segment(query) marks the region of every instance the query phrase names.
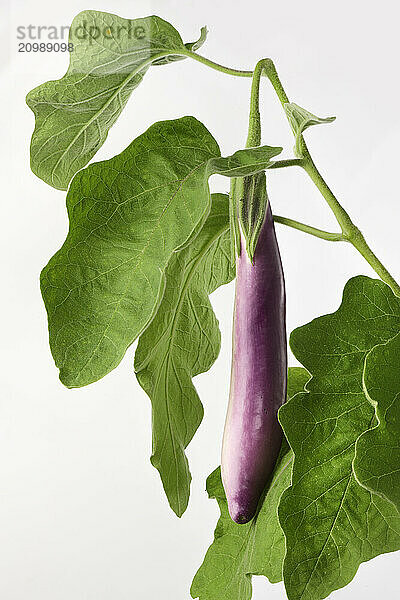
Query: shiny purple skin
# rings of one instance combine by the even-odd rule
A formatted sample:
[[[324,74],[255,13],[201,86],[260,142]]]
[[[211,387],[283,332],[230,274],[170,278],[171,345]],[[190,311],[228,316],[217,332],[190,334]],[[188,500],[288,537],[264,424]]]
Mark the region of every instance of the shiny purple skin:
[[[260,497],[273,470],[281,446],[282,432],[276,413],[286,398],[287,374],[287,349],[285,319],[285,288],[283,271],[270,206],[268,206],[267,214],[259,236],[252,265],[247,255],[243,236],[241,242],[241,253],[237,260],[237,270],[233,333],[233,348],[230,395],[223,440],[221,470],[230,516],[236,523],[246,523],[254,517]]]

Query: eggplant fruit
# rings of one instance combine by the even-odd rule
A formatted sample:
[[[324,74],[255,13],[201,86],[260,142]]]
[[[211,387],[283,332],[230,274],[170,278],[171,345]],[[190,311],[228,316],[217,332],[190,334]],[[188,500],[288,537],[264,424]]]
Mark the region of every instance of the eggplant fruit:
[[[258,503],[275,465],[282,441],[282,431],[277,416],[278,409],[286,399],[287,375],[287,348],[285,318],[285,287],[283,270],[269,202],[256,245],[252,263],[246,251],[246,243],[242,233],[240,253],[236,261],[237,269],[233,330],[232,366],[229,401],[222,448],[221,473],[231,518],[238,523],[246,523],[255,515]]]

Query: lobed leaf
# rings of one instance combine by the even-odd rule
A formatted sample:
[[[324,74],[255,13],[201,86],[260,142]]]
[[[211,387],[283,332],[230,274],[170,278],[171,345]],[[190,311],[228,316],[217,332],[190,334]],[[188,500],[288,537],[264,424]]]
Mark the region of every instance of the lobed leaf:
[[[400,549],[400,516],[393,504],[361,487],[355,479],[352,468],[356,441],[360,435],[371,427],[374,419],[374,411],[364,393],[362,380],[365,357],[375,345],[384,343],[400,331],[400,301],[383,282],[360,276],[350,280],[345,287],[341,306],[335,313],[318,318],[293,332],[289,343],[296,357],[313,376],[307,384],[307,393],[299,394],[280,409],[280,420],[295,457],[291,487],[283,494],[279,508],[279,519],[287,540],[287,553],[284,564],[284,579],[289,600],[319,600],[326,597],[334,590],[344,586],[353,578],[361,562],[366,561],[381,553]]]
[[[400,509],[400,344],[400,333],[385,344],[375,346],[369,353],[366,358],[363,378],[365,393],[375,408],[376,417],[378,423],[376,427],[363,433],[357,441],[354,468],[357,479],[363,486],[391,501]]]
[[[165,284],[163,273],[173,253],[199,231],[210,209],[209,176],[215,172],[230,176],[243,176],[268,167],[271,159],[280,149],[265,146],[255,153],[253,149],[237,152],[231,157],[221,158],[217,143],[205,127],[192,116],[156,123],[129,145],[127,149],[112,159],[90,165],[75,176],[67,196],[67,204],[70,228],[63,246],[52,258],[42,272],[41,288],[48,315],[51,350],[62,381],[67,387],[79,387],[98,380],[118,365],[129,346],[149,323],[161,300]]]
[[[236,524],[229,516],[226,499],[221,479],[220,468],[216,469],[207,479],[207,489],[209,497],[217,500],[221,513],[215,532],[214,541],[208,550],[203,563],[195,576],[191,589],[191,597],[203,600],[250,600],[252,594],[251,575],[266,575],[272,583],[282,581],[282,568],[285,551],[285,538],[278,519],[278,506],[281,495],[290,484],[293,454],[284,440],[274,472],[267,487],[258,512],[252,521],[243,525]],[[293,397],[304,389],[304,386],[310,376],[304,368],[294,367],[288,369],[288,398]]]
[[[185,45],[176,29],[170,24],[157,16],[135,19],[124,19],[113,14],[91,10],[80,12],[74,19],[70,27],[69,41],[74,47],[70,55],[70,64],[66,73],[61,79],[47,82],[33,89],[27,96],[27,103],[35,115],[35,127],[31,143],[31,167],[33,172],[47,183],[58,189],[66,190],[73,175],[88,163],[107,138],[108,132],[124,108],[132,92],[140,83],[151,64],[160,64],[169,57],[176,61],[178,52],[197,47],[206,39],[203,27],[199,41]]]
[[[208,295],[220,286],[232,280],[234,276],[234,267],[230,259],[229,212],[227,195],[213,194],[210,214],[202,229],[192,243],[173,255],[165,272],[165,292],[161,303],[150,325],[140,337],[135,357],[135,368],[138,381],[151,399],[153,412],[153,449],[151,462],[159,470],[165,491],[171,506],[178,516],[182,515],[188,504],[191,477],[185,450],[203,418],[203,409],[191,377],[208,370],[217,358],[220,347],[220,331]]]

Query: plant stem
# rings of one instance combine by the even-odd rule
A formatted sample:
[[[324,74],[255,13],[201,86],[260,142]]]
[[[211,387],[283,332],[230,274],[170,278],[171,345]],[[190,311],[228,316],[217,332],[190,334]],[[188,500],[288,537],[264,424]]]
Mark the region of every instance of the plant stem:
[[[303,159],[301,165],[319,190],[333,213],[342,230],[342,237],[353,245],[373,269],[386,284],[390,286],[395,295],[400,296],[400,286],[369,247],[361,231],[355,226],[346,210],[341,205],[327,184],[317,168],[311,156],[303,137],[302,135],[299,141],[301,152]],[[272,85],[276,93],[278,98],[283,106],[289,101],[272,60],[269,59],[264,61],[264,71]]]
[[[349,240],[358,251],[362,255],[372,268],[379,276],[392,290],[396,296],[400,297],[400,286],[390,273],[370,248],[360,230],[358,230],[358,235]]]
[[[348,241],[346,237],[341,233],[334,233],[328,232],[300,222],[289,218],[277,215],[273,215],[273,218],[276,223],[284,224],[285,225],[304,232],[324,240],[335,242],[340,241]]]
[[[260,81],[264,66],[264,60],[260,60],[257,64],[253,72],[251,91],[250,104],[248,134],[246,145],[247,148],[252,147],[259,146],[261,142],[261,121],[259,107],[259,97]]]
[[[281,103],[283,105],[289,102],[289,100],[283,87],[273,62],[271,59],[265,59],[264,64],[264,70],[265,74],[268,78],[272,85],[277,95],[277,96]]]
[[[333,241],[331,236],[341,235],[341,239],[350,242],[359,252],[383,281],[390,286],[393,292],[400,297],[400,286],[369,247],[362,233],[354,224],[349,215],[341,205],[321,175],[311,157],[303,136],[298,140],[302,158],[278,161],[270,168],[277,168],[289,166],[302,166],[320,191],[336,218],[342,230],[342,234],[331,234],[324,232]],[[282,106],[289,102],[288,97],[280,80],[272,59],[264,59],[258,62],[254,71],[240,70],[227,67],[217,63],[190,50],[179,51],[179,54],[189,57],[211,68],[229,75],[248,78],[253,76],[251,106],[249,122],[248,146],[256,146],[259,133],[259,112],[258,95],[261,75],[265,75],[272,85]],[[300,224],[303,231],[315,235],[322,230]],[[293,224],[298,222],[290,220],[293,227],[301,229]]]
[[[333,193],[319,172],[307,150],[308,156],[303,163],[303,167],[324,198],[331,209],[338,222],[341,227],[343,234],[350,240],[353,235],[358,231],[348,214],[338,201]]]
[[[189,57],[203,64],[216,70],[232,76],[245,77],[249,78],[253,76],[253,71],[240,70],[226,67],[194,52],[189,50],[180,50],[178,54]]]
[[[254,191],[253,187],[256,183],[256,176],[245,178],[240,178],[231,183],[230,202],[230,211],[231,231],[235,236],[235,246],[238,256],[241,253],[242,235],[246,238],[245,244],[251,261],[252,259],[249,250],[249,226],[257,231],[258,221],[259,214],[255,217],[253,213],[255,206],[251,199],[253,192],[245,191],[245,181],[249,182]],[[260,60],[256,65],[252,75],[252,79],[250,99],[249,120],[246,148],[251,148],[260,146],[261,140],[261,119],[259,107],[259,102],[260,82],[263,69],[263,60]],[[255,234],[257,240],[259,234]],[[246,213],[244,217],[243,211]]]
[[[292,159],[286,159],[274,161],[268,168],[268,170],[282,168],[293,166],[297,166],[302,167],[304,166],[304,159],[299,158],[296,158]]]

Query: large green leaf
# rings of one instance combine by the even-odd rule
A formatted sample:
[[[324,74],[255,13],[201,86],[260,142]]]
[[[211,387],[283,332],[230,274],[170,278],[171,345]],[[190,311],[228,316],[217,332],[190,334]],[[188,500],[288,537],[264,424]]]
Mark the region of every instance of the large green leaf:
[[[217,500],[221,513],[215,532],[215,538],[206,555],[203,563],[194,578],[191,590],[192,597],[202,600],[250,600],[252,594],[251,575],[266,575],[272,583],[282,581],[282,568],[285,551],[285,539],[278,520],[278,505],[282,493],[290,484],[293,455],[285,441],[272,477],[268,485],[258,513],[251,522],[243,525],[236,524],[229,516],[226,499],[220,475],[220,468],[216,469],[207,479],[207,490],[210,497]],[[288,399],[301,392],[310,376],[304,368],[289,368]]]
[[[345,585],[354,577],[360,563],[382,553],[400,549],[400,516],[393,504],[361,487],[353,476],[352,465],[357,437],[371,427],[375,412],[364,393],[362,379],[365,357],[374,346],[390,340],[400,329],[400,301],[384,283],[360,276],[350,280],[345,287],[342,304],[336,312],[319,318],[293,332],[291,338],[291,347],[296,357],[313,375],[307,386],[308,393],[299,394],[280,409],[280,419],[287,438],[295,454],[292,485],[283,495],[279,509],[279,519],[287,539],[287,553],[284,565],[284,579],[289,600],[319,600],[329,595],[332,591]]]
[[[182,515],[188,504],[191,477],[185,451],[203,417],[203,408],[192,381],[192,377],[209,369],[218,356],[220,347],[220,333],[217,320],[207,296],[218,287],[232,280],[234,276],[234,268],[230,260],[229,214],[228,197],[221,194],[214,194],[210,215],[194,242],[172,256],[165,273],[166,286],[163,299],[152,322],[140,338],[135,357],[135,369],[139,383],[150,397],[152,403],[153,449],[151,462],[159,470],[164,487],[171,506],[178,516]]]
[[[367,356],[365,364],[364,377],[364,389],[371,402],[375,407],[378,424],[375,428],[367,431],[357,440],[354,468],[357,479],[362,485],[392,501],[400,510],[400,333],[385,344],[376,346]]]
[[[176,120],[156,123],[134,141],[119,155],[109,160],[90,165],[75,176],[67,196],[67,204],[70,226],[67,239],[42,272],[41,287],[48,315],[51,349],[63,383],[69,387],[78,387],[96,381],[118,365],[127,348],[148,324],[162,298],[165,283],[163,272],[174,251],[184,244],[206,219],[210,206],[209,177],[213,172],[231,176],[242,176],[268,167],[272,156],[282,149],[266,147],[239,151],[229,158],[221,158],[217,143],[205,127],[192,116]]]
[[[35,115],[35,127],[31,144],[31,168],[36,175],[57,189],[66,189],[73,175],[87,164],[104,142],[110,128],[116,121],[134,89],[138,86],[149,67],[154,63],[161,64],[164,58],[177,59],[180,51],[198,47],[206,37],[204,28],[199,41],[185,46],[179,34],[171,24],[156,16],[132,20],[119,17],[108,13],[89,10],[78,14],[71,24],[69,40],[75,46],[70,55],[70,65],[65,75],[61,79],[44,83],[31,91],[27,97],[27,103]]]

